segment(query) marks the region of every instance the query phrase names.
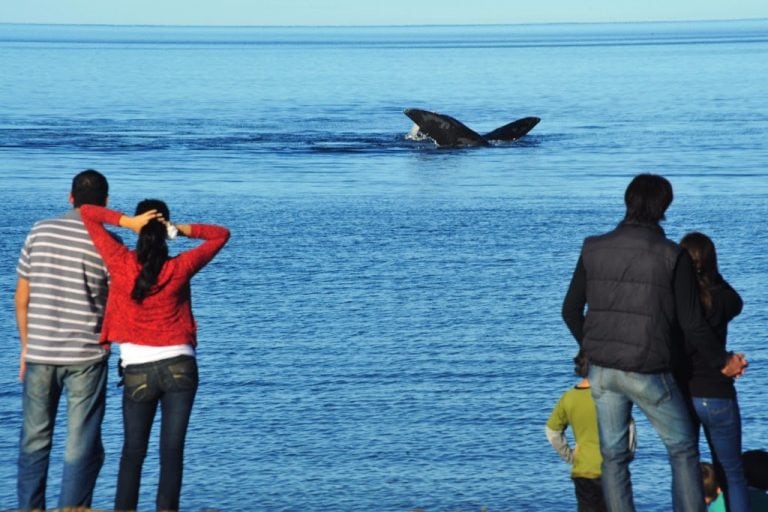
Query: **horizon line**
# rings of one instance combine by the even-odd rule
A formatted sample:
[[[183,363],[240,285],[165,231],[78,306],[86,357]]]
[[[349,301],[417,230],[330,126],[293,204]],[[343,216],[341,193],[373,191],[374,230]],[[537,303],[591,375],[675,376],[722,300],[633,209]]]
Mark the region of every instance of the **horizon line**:
[[[29,26],[114,27],[147,27],[160,28],[164,27],[187,28],[409,28],[432,27],[462,27],[485,26],[520,26],[543,25],[597,25],[620,24],[664,24],[687,23],[708,23],[758,21],[768,21],[768,17],[752,18],[693,19],[663,20],[635,20],[613,21],[554,21],[495,23],[437,23],[367,24],[279,24],[254,25],[232,24],[176,24],[154,23],[73,23],[65,22],[59,23],[37,22],[8,22],[0,21],[0,26],[6,25]]]

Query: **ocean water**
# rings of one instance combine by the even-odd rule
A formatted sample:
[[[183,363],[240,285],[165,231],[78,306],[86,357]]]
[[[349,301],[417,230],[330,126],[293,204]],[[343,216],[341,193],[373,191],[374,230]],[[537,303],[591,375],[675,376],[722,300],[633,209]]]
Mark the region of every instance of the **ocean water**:
[[[560,393],[576,382],[570,361],[577,348],[560,318],[561,303],[584,236],[611,229],[623,214],[623,191],[633,174],[659,172],[672,181],[676,196],[663,227],[674,240],[693,229],[709,233],[718,246],[722,273],[744,297],[745,310],[731,325],[731,348],[746,352],[752,367],[738,384],[746,448],[766,448],[767,416],[763,391],[768,385],[766,338],[768,134],[768,21],[581,25],[336,28],[228,28],[0,25],[0,174],[4,212],[0,217],[0,369],[0,509],[15,508],[15,467],[20,419],[18,348],[13,309],[16,258],[32,222],[65,211],[71,176],[85,168],[101,169],[111,182],[111,206],[128,212],[145,196],[168,200],[174,220],[226,224],[234,235],[225,250],[193,281],[202,380],[187,439],[183,510],[346,511],[564,511],[576,509],[568,469],[547,443],[543,426]],[[444,149],[404,138],[412,123],[401,113],[406,106],[446,112],[483,133],[525,115],[543,118],[525,139],[488,148]],[[638,452],[632,467],[637,508],[652,511],[670,510],[670,473],[662,444],[638,412]],[[120,391],[113,371],[104,436],[107,457],[93,501],[96,508],[111,509],[121,444]],[[153,510],[158,468],[156,431],[145,466],[140,509]],[[65,428],[59,421],[50,473],[49,506],[56,506]]]

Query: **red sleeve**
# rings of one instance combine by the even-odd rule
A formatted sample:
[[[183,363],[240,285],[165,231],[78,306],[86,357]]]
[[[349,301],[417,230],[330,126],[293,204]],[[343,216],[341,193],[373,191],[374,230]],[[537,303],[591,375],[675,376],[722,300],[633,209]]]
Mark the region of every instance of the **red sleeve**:
[[[230,236],[230,231],[226,228],[221,226],[205,224],[192,224],[190,238],[203,239],[206,241],[196,248],[186,251],[178,255],[177,260],[180,266],[186,269],[190,277],[202,269],[205,265],[211,261],[226,243]]]
[[[102,207],[93,205],[82,205],[80,208],[81,217],[95,246],[105,262],[107,266],[114,265],[117,260],[125,256],[130,250],[121,243],[109,232],[104,227],[105,223],[118,226],[122,213]]]

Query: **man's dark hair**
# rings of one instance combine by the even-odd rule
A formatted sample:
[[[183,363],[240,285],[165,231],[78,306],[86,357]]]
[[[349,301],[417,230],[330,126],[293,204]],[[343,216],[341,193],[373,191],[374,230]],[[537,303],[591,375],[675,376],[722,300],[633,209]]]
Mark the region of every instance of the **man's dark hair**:
[[[107,202],[108,192],[108,184],[107,180],[102,174],[95,170],[91,169],[87,169],[76,175],[73,179],[71,192],[73,200],[73,205],[76,209],[85,204],[101,206],[105,206]]]
[[[657,224],[665,218],[665,213],[673,199],[673,193],[671,183],[665,178],[659,175],[649,174],[641,174],[636,176],[628,186],[625,193],[626,214],[624,220],[644,223]]]

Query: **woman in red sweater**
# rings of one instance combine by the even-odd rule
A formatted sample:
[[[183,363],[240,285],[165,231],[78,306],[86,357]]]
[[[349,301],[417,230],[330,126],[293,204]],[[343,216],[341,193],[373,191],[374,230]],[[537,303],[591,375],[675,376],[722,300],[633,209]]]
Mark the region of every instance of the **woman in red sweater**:
[[[167,204],[158,200],[143,200],[136,206],[136,216],[130,217],[104,207],[82,206],[80,212],[85,225],[110,274],[110,288],[101,334],[102,343],[119,343],[125,385],[123,399],[124,441],[120,464],[115,505],[116,510],[133,510],[137,508],[142,467],[157,406],[161,405],[160,474],[156,503],[157,510],[178,510],[182,479],[184,442],[198,382],[195,354],[196,326],[191,307],[190,279],[213,259],[229,238],[229,230],[220,226],[200,224],[171,224]],[[171,258],[168,253],[167,239],[177,234],[205,240],[201,245]],[[139,234],[136,249],[132,251],[119,242],[105,229],[104,223],[128,228]]]

